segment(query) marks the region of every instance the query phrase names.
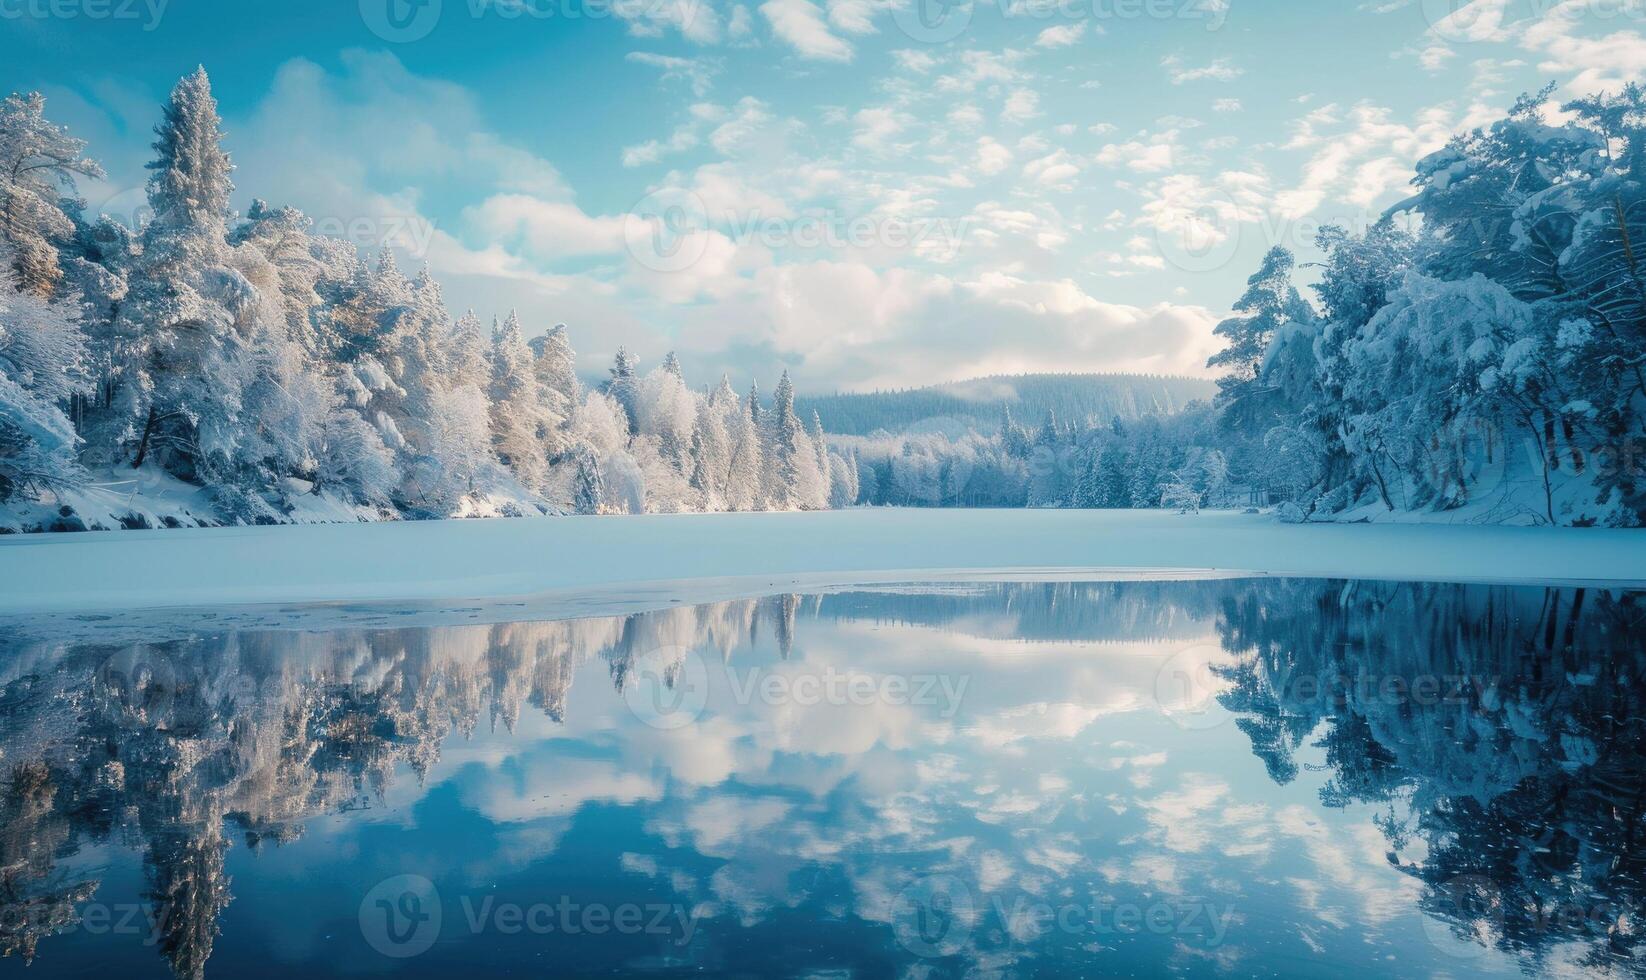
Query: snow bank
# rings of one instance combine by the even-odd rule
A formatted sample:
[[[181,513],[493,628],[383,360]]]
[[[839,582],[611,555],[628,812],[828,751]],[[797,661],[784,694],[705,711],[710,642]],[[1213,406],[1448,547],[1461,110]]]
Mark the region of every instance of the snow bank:
[[[0,538],[0,613],[317,602],[416,601],[566,595],[649,587],[681,601],[700,598],[701,586],[667,584],[712,582],[715,596],[780,592],[855,581],[934,580],[978,573],[1039,574],[1179,572],[1481,582],[1584,582],[1646,585],[1646,535],[1635,531],[1421,525],[1282,525],[1270,516],[1223,513],[1182,516],[1150,511],[941,511],[866,509],[840,512],[519,519],[342,525],[187,529]]]
[[[224,513],[209,489],[183,482],[154,466],[135,471],[124,466],[92,472],[87,484],[57,492],[49,502],[12,501],[0,506],[0,529],[11,532],[104,531],[126,527],[163,528],[217,527],[239,523]],[[313,493],[309,484],[289,485],[278,524],[333,524],[400,520],[399,516],[391,511],[351,503],[328,493]],[[505,472],[495,474],[489,492],[469,494],[460,501],[456,517],[536,516],[554,512],[547,503]]]

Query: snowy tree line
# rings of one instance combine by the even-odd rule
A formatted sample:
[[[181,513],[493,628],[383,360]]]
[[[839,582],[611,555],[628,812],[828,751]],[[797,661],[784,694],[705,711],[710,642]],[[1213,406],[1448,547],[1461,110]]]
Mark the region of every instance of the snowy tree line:
[[[14,95],[0,102],[0,528],[97,526],[99,491],[114,522],[152,523],[136,509],[125,515],[106,498],[128,496],[127,487],[186,489],[206,513],[167,513],[163,521],[276,522],[319,517],[417,517],[544,511],[612,513],[825,508],[857,497],[853,462],[830,453],[817,420],[799,418],[787,374],[768,403],[756,389],[741,398],[725,380],[708,392],[689,388],[674,357],[648,373],[621,350],[605,384],[584,389],[564,326],[532,340],[516,314],[488,327],[471,312],[454,321],[431,274],[404,275],[388,247],[369,265],[348,242],[316,235],[303,213],[256,202],[241,219],[230,210],[231,164],[204,69],[177,84],[158,127],[147,193],[153,217],[137,229],[85,213],[75,180],[105,177],[83,143],[49,121],[40,94]]]
[[[1209,406],[1202,402],[1174,415],[1150,415],[1130,420],[1062,422],[1052,412],[1034,426],[1024,425],[1007,409],[997,432],[936,432],[895,436],[882,432],[865,438],[833,437],[835,443],[858,457],[863,504],[929,507],[1009,507],[1108,509],[1140,509],[1167,506],[1182,509],[1243,504],[1249,499],[1232,482]]]
[[[1150,415],[1173,414],[1210,397],[1216,390],[1211,382],[1193,378],[1132,374],[1024,374],[991,376],[915,389],[800,397],[802,416],[818,413],[830,434],[866,436],[883,429],[896,434],[927,427],[934,419],[982,430],[994,430],[1008,407],[1020,418],[1039,420],[1050,412],[1063,419],[1130,420]]]
[[[1466,511],[1482,519],[1638,526],[1646,516],[1646,293],[1641,266],[1646,238],[1646,100],[1633,84],[1620,94],[1580,99],[1551,112],[1548,90],[1521,98],[1502,121],[1462,136],[1418,164],[1413,195],[1361,235],[1327,227],[1317,238],[1323,256],[1310,304],[1293,285],[1294,259],[1284,248],[1270,251],[1231,318],[1217,329],[1229,346],[1211,362],[1227,371],[1217,403],[1218,425],[1236,479],[1263,486],[1292,501],[1293,519],[1409,511]],[[1414,233],[1396,223],[1401,214],[1421,219]]]

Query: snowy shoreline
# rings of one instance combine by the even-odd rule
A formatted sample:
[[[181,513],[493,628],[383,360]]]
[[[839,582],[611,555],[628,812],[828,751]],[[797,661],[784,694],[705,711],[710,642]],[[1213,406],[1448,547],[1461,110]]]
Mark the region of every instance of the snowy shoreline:
[[[1224,513],[1183,516],[1155,511],[940,511],[869,509],[843,512],[522,519],[195,529],[0,537],[0,614],[312,603],[522,599],[599,606],[591,597],[648,594],[658,603],[871,583],[1023,577],[1254,575],[1491,583],[1588,583],[1604,586],[1646,585],[1646,536],[1636,531],[1439,525],[1282,525],[1269,516]]]

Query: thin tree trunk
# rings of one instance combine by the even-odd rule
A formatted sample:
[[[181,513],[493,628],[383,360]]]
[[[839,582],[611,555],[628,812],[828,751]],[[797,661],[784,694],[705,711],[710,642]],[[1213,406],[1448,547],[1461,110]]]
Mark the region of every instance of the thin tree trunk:
[[[151,407],[145,424],[138,451],[132,466],[133,469],[140,469],[146,459],[152,434],[157,421],[157,413],[155,408]]]

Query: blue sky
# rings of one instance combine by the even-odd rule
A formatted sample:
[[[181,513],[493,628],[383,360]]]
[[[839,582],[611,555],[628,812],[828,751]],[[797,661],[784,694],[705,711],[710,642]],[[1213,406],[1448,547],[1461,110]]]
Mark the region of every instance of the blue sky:
[[[1078,369],[1202,374],[1216,324],[1269,244],[1306,247],[1319,223],[1365,224],[1403,197],[1412,163],[1460,129],[1491,121],[1520,93],[1556,81],[1563,96],[1615,86],[1646,73],[1645,0],[1376,0],[1311,4],[1270,0],[776,0],[289,0],[276,4],[166,0],[0,0],[0,88],[45,92],[50,116],[89,141],[111,178],[83,189],[94,210],[138,214],[151,129],[170,84],[198,63],[209,70],[225,116],[242,209],[255,197],[299,207],[368,250],[389,241],[407,265],[431,264],[455,307],[492,315],[517,307],[534,333],[564,321],[591,369],[624,343],[650,362],[677,348],[693,381],[708,382],[725,369],[741,382],[790,366],[810,390],[919,384],[998,372]]]

